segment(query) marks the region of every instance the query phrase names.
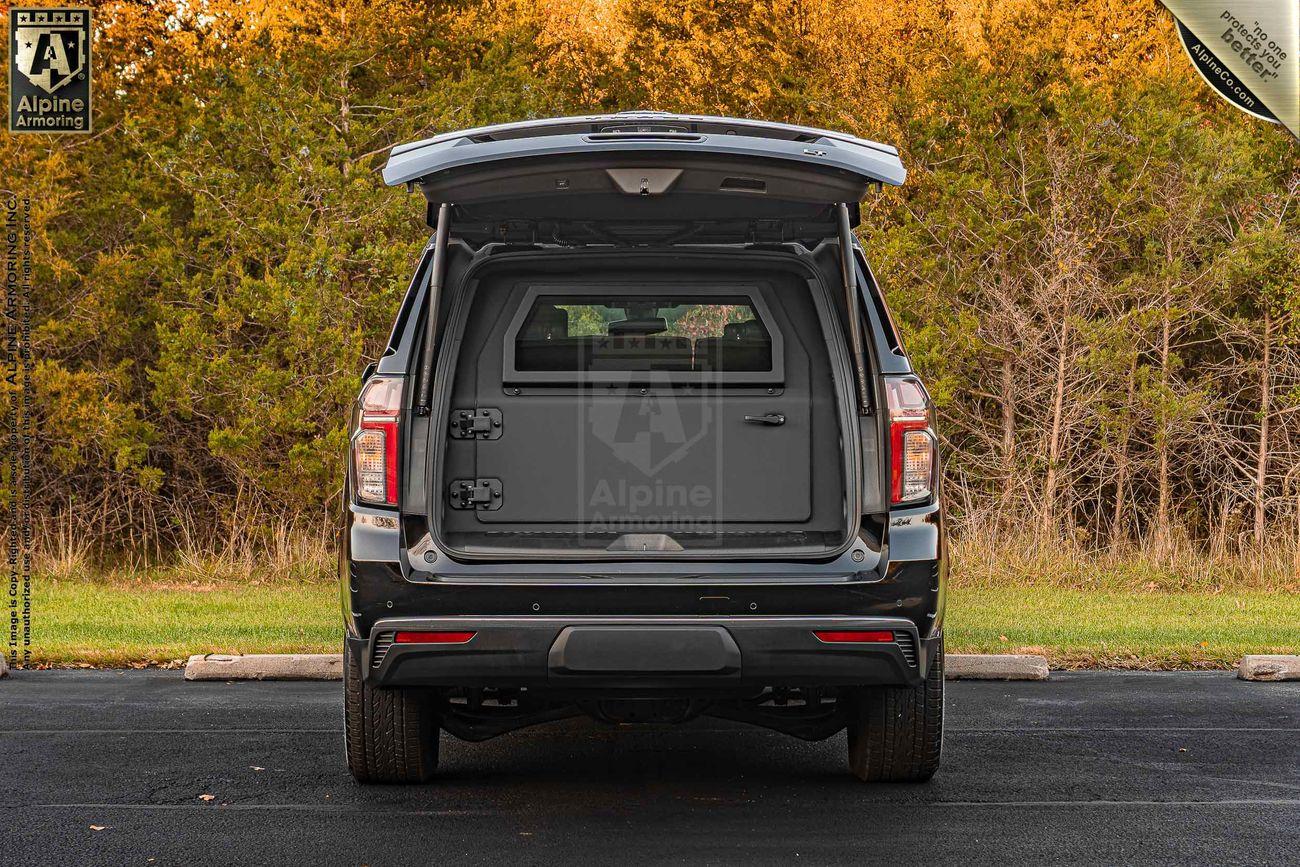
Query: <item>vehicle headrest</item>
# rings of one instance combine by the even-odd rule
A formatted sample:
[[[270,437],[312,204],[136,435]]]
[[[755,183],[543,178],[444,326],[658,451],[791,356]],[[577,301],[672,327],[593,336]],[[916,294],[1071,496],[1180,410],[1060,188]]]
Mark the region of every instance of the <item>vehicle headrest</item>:
[[[568,312],[560,308],[550,305],[536,307],[523,333],[523,337],[533,339],[553,339],[566,338],[568,334]]]
[[[731,339],[762,339],[765,335],[761,325],[757,320],[749,320],[737,323],[730,323],[724,326],[723,333],[724,338]]]
[[[607,333],[612,336],[617,335],[638,334],[649,335],[662,333],[668,329],[666,320],[661,317],[649,317],[645,318],[618,320],[609,322],[607,326]]]

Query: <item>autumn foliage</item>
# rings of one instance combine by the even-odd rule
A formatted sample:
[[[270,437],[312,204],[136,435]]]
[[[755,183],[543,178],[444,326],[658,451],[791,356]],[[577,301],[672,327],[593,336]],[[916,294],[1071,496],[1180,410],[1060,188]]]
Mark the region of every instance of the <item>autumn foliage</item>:
[[[33,194],[36,220],[37,498],[44,534],[66,527],[104,551],[161,551],[285,523],[318,526],[334,519],[341,479],[345,410],[364,364],[378,353],[427,233],[417,201],[383,187],[378,173],[390,145],[450,129],[537,116],[642,108],[745,115],[831,127],[899,145],[910,172],[908,186],[869,199],[860,235],[940,407],[949,500],[958,527],[1013,527],[1094,546],[1255,548],[1300,534],[1300,152],[1285,132],[1230,109],[1197,80],[1161,7],[1150,0],[807,0],[593,0],[392,2],[204,2],[97,3],[94,135],[2,137],[3,185]]]

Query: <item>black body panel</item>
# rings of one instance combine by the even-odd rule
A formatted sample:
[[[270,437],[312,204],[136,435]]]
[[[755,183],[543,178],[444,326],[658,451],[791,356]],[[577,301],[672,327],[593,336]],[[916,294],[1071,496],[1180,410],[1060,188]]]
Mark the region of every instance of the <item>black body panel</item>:
[[[890,531],[890,543],[879,555],[868,550],[861,565],[847,555],[832,563],[777,562],[751,565],[742,562],[601,564],[563,563],[459,563],[445,558],[414,564],[354,559],[352,552],[364,545],[366,557],[378,556],[371,529],[358,523],[356,511],[349,509],[341,562],[344,617],[349,637],[368,639],[379,620],[391,618],[508,617],[562,618],[648,616],[705,617],[839,616],[904,618],[914,624],[923,642],[936,638],[943,626],[946,556],[941,514],[935,505],[907,511]],[[396,529],[390,542],[393,556],[400,555]]]

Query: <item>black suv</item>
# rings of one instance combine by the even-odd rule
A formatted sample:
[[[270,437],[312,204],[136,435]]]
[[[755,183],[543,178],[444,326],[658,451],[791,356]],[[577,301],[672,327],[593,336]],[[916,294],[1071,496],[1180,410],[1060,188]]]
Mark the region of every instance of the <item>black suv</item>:
[[[452,133],[394,148],[384,172],[385,182],[423,191],[432,233],[381,359],[367,370],[353,416],[342,561],[347,763],[356,780],[370,782],[423,781],[436,769],[440,729],[470,742],[580,713],[611,723],[678,722],[704,715],[749,722],[815,741],[848,730],[849,767],[863,781],[921,781],[936,772],[941,750],[945,545],[932,405],[912,369],[852,230],[869,187],[904,182],[896,149],[836,132],[749,120],[637,112],[513,123]]]

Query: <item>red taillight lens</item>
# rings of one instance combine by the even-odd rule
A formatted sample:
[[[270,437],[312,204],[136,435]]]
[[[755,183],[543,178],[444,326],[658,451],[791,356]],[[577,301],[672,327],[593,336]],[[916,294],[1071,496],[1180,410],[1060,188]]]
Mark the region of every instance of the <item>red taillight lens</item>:
[[[889,630],[873,630],[871,631],[814,631],[814,635],[821,641],[825,643],[871,643],[894,642],[894,633]]]
[[[352,439],[353,465],[358,500],[369,503],[396,505],[398,485],[397,470],[397,450],[402,391],[402,379],[389,377],[372,377],[365,385],[359,398],[360,418]]]
[[[469,642],[477,633],[473,631],[398,631],[395,636],[395,643],[404,644],[461,644]]]
[[[924,500],[933,496],[936,444],[926,395],[919,382],[912,377],[891,377],[886,380],[890,427],[891,503],[898,504]]]

